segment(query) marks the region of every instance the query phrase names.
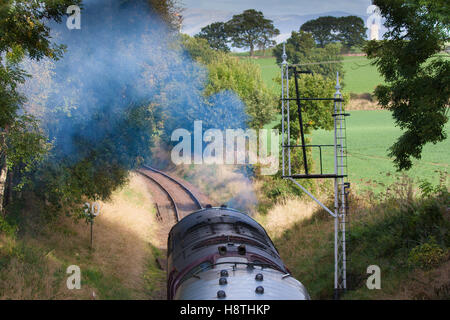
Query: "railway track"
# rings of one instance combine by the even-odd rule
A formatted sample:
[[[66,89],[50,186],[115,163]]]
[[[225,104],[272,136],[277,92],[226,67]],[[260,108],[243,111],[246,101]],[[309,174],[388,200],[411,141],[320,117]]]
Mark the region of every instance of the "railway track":
[[[144,165],[138,172],[145,177],[152,181],[155,186],[162,192],[156,200],[157,209],[157,213],[161,220],[169,221],[174,218],[173,223],[176,223],[186,215],[192,212],[203,208],[201,203],[191,190],[178,180],[152,167]],[[168,213],[172,210],[172,214]]]

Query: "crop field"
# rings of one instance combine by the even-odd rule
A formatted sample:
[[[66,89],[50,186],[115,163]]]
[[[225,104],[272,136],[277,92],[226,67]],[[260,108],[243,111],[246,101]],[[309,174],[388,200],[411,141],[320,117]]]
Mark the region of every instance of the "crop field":
[[[280,67],[276,63],[276,58],[272,57],[264,58],[252,59],[251,61],[259,65],[261,69],[263,79],[266,85],[271,88],[276,92],[279,93],[281,89],[281,87],[276,81],[272,80],[280,76],[281,72]],[[250,59],[250,58],[245,57],[244,59]]]
[[[375,87],[379,84],[383,83],[383,79],[378,72],[375,66],[371,65],[368,59],[363,56],[345,56],[343,61],[344,71],[344,86],[343,91],[350,93],[372,93]],[[276,59],[272,57],[268,58],[251,59],[261,67],[263,79],[268,86],[279,92],[280,87],[273,79],[280,76],[280,68],[276,63]]]
[[[348,171],[350,181],[361,187],[369,186],[376,189],[382,189],[384,184],[394,183],[395,177],[399,175],[396,171],[392,161],[388,156],[387,150],[401,133],[400,129],[394,126],[394,122],[389,111],[382,110],[374,111],[351,111],[351,116],[347,118]],[[450,163],[450,140],[448,139],[435,145],[429,144],[425,146],[422,155],[422,159],[413,161],[414,167],[406,173],[417,182],[424,179],[434,183],[439,182],[439,171],[448,171]],[[312,135],[312,144],[333,144],[333,131],[317,130]],[[333,148],[323,151],[323,158],[324,170],[333,171]],[[319,158],[318,153],[314,152],[314,157],[317,165]],[[450,124],[446,124],[446,133],[450,135]]]
[[[349,181],[363,189],[369,188],[379,191],[383,190],[384,186],[393,183],[402,173],[397,172],[388,154],[388,149],[401,134],[401,130],[395,126],[390,112],[385,110],[350,111],[351,116],[346,119],[347,131],[348,166]],[[435,184],[439,181],[440,172],[449,172],[450,162],[450,141],[448,139],[435,145],[429,144],[424,147],[422,159],[413,161],[414,167],[405,173],[417,182],[426,180]],[[329,145],[334,143],[334,131],[317,130],[311,134],[311,145]],[[334,173],[334,155],[333,147],[323,147],[322,152],[323,173]],[[320,157],[318,148],[312,148],[314,163],[314,173],[320,173]],[[274,120],[265,128],[272,128],[278,124],[279,120]],[[447,135],[450,135],[450,124],[447,124],[446,129]]]
[[[384,185],[394,182],[399,175],[394,166],[392,160],[388,156],[388,149],[401,134],[400,128],[396,127],[389,111],[383,110],[350,111],[351,116],[347,118],[348,168],[349,180],[361,188],[369,187],[378,190],[382,190]],[[439,171],[449,171],[450,161],[450,139],[434,145],[430,144],[425,146],[420,160],[415,160],[413,168],[405,174],[417,181],[425,179],[437,184],[439,178]],[[372,92],[375,86],[383,82],[382,78],[366,57],[357,57],[344,57],[345,81],[345,91],[356,93]],[[261,68],[264,81],[279,93],[280,88],[272,79],[279,75],[279,68],[276,64],[275,58],[253,59]],[[333,131],[318,130],[312,133],[312,144],[333,144]],[[333,172],[333,148],[324,148],[323,153],[323,171]],[[315,171],[319,171],[319,150],[314,150],[313,155],[316,165]],[[277,124],[279,120],[275,120],[265,127],[271,128]],[[450,124],[446,124],[446,133],[450,136]]]
[[[363,56],[345,56],[343,61],[344,73],[344,86],[343,91],[350,93],[373,93],[373,91],[377,85],[382,84],[384,80],[377,70],[376,67],[370,64],[370,60]]]

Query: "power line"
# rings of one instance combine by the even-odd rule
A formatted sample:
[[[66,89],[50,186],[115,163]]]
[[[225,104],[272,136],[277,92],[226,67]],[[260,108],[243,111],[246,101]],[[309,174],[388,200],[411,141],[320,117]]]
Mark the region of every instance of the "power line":
[[[351,59],[353,60],[348,60],[344,61],[340,60],[332,61],[328,61],[312,62],[308,63],[296,64],[290,65],[293,66],[302,66],[311,65],[326,64],[341,63],[345,63],[357,61],[362,61],[366,59]]]

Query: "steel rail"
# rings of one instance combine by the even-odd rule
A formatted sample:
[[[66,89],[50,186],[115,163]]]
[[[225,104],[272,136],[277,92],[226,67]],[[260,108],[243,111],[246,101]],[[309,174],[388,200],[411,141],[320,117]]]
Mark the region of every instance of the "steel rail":
[[[137,172],[149,179],[153,181],[168,197],[173,206],[175,213],[175,217],[177,223],[180,219],[179,215],[178,208],[174,199],[168,191],[155,179],[144,172],[139,170],[137,170]]]
[[[149,166],[145,165],[141,166],[146,169],[154,172],[161,175],[170,180],[181,187],[190,197],[193,201],[199,208],[199,209],[203,209],[203,207],[197,197],[183,184],[179,181],[165,173],[158,170]]]

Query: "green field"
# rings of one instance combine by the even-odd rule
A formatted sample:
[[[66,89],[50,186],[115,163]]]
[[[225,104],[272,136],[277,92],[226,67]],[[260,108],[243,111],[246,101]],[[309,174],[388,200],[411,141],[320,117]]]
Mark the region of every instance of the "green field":
[[[388,156],[388,149],[401,134],[401,130],[396,126],[389,111],[379,110],[377,111],[350,111],[351,115],[347,120],[348,166],[349,180],[361,187],[368,186],[380,190],[383,186],[378,183],[387,184],[393,182],[398,176],[392,161]],[[435,145],[430,144],[425,146],[422,155],[422,159],[413,161],[415,167],[406,173],[415,180],[424,179],[437,183],[439,178],[439,171],[448,171],[450,163],[450,140],[449,139]],[[345,91],[356,93],[372,92],[376,85],[384,82],[375,67],[371,65],[366,57],[344,57],[345,81]],[[272,79],[279,76],[280,70],[276,63],[275,58],[253,59],[253,61],[261,66],[262,76],[266,84],[280,93],[280,87]],[[312,144],[333,144],[333,131],[318,130],[312,134]],[[324,148],[323,153],[323,159],[324,171],[334,172],[333,148]],[[313,157],[316,163],[316,169],[319,170],[319,156],[318,149],[314,149]],[[275,120],[265,127],[270,129],[277,124],[279,120]],[[446,124],[446,133],[450,136],[450,124]]]
[[[396,171],[392,160],[388,156],[388,149],[401,134],[401,130],[395,126],[390,112],[385,110],[361,111],[350,111],[351,116],[346,119],[347,130],[348,164],[349,181],[361,188],[369,187],[376,190],[381,191],[384,186],[395,181],[401,174]],[[405,173],[416,181],[426,179],[434,184],[438,184],[440,172],[449,172],[450,162],[450,152],[444,150],[450,150],[450,140],[448,139],[435,145],[429,144],[423,148],[422,159],[413,161],[414,167]],[[316,130],[311,135],[313,145],[329,145],[334,143],[334,131]],[[334,173],[334,154],[333,147],[322,147],[322,159],[323,173]],[[314,163],[313,173],[320,173],[320,157],[318,148],[312,148]],[[281,120],[275,120],[266,126],[267,129],[272,128]],[[450,136],[450,123],[446,125],[446,134]]]
[[[370,64],[370,60],[363,56],[343,56],[344,80],[344,84],[343,91],[349,93],[354,93],[358,94],[365,93],[372,93],[376,86],[384,83],[384,79],[379,73],[376,67]],[[255,63],[261,67],[262,75],[263,79],[267,86],[272,87],[278,94],[280,91],[280,85],[274,82],[273,79],[280,76],[280,66],[276,64],[276,59],[273,57],[263,58],[251,59]],[[242,59],[249,59],[246,55],[246,53],[236,54]],[[446,54],[446,58],[450,59]]]
[[[385,184],[393,182],[398,174],[395,170],[392,160],[388,156],[388,149],[401,133],[400,129],[394,126],[394,122],[389,111],[351,111],[351,116],[347,118],[348,169],[349,180],[361,187],[365,185],[375,187],[380,182]],[[439,177],[438,171],[448,171],[450,163],[450,140],[448,139],[435,145],[429,144],[424,147],[421,160],[415,160],[413,168],[408,172],[408,176],[416,180],[425,179],[437,184]],[[312,135],[312,144],[333,144],[333,131],[317,130]],[[333,148],[324,151],[324,169],[333,172]],[[450,124],[446,124],[446,133],[450,135]],[[314,153],[314,157],[318,165],[318,154]]]
[[[276,82],[273,79],[281,76],[281,71],[280,66],[276,64],[276,58],[270,57],[268,58],[251,59],[249,58],[241,58],[249,60],[259,65],[261,69],[263,81],[268,87],[273,89],[278,95],[281,90],[281,86]]]
[[[375,66],[372,66],[367,58],[363,56],[345,56],[343,61],[344,71],[344,92],[353,93],[372,93],[375,87],[379,84],[383,83],[383,79],[378,72]],[[272,80],[280,75],[280,68],[276,63],[276,59],[272,57],[270,58],[266,58],[252,59],[252,61],[259,65],[261,69],[264,82],[270,87],[274,89],[277,93],[280,92],[280,86]]]
[[[370,64],[370,60],[363,56],[345,56],[343,61],[344,73],[344,86],[343,91],[350,93],[372,93],[376,86],[383,83],[384,81],[382,77],[377,70],[376,67]]]

